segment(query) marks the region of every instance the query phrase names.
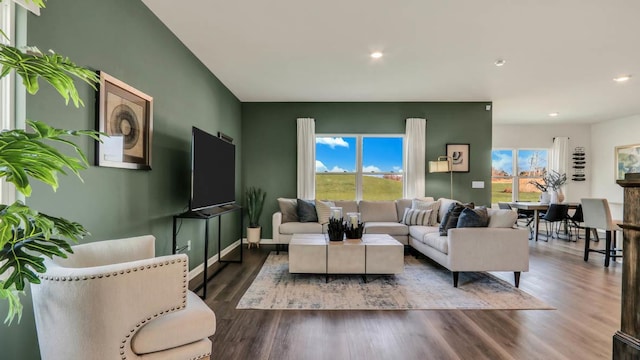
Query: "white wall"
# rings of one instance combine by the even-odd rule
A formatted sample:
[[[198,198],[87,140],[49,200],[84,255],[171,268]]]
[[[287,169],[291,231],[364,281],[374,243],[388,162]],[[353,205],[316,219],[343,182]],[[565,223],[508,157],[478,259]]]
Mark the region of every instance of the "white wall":
[[[607,198],[610,204],[612,215],[615,219],[622,219],[623,188],[615,183],[615,155],[614,151],[616,146],[636,144],[640,144],[640,114],[630,117],[601,122],[591,126],[590,140],[592,145],[591,153],[593,158],[594,167],[592,172],[591,191],[593,197],[600,197]]]
[[[551,148],[552,146],[554,137],[569,137],[569,149],[571,154],[575,147],[581,146],[585,147],[586,155],[586,165],[585,172],[587,181],[582,182],[577,182],[568,180],[565,193],[567,202],[579,202],[582,197],[591,197],[591,174],[593,174],[595,169],[590,149],[591,139],[590,125],[579,124],[535,125],[501,125],[493,124],[493,137],[492,144],[493,148]],[[569,159],[569,170],[567,174],[568,178],[572,174],[571,159]]]

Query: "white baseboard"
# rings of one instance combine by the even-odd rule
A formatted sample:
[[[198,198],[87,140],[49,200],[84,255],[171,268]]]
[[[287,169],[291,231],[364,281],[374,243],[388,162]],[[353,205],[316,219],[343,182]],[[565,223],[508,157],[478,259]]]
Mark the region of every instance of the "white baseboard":
[[[204,262],[194,268],[189,272],[189,281],[201,274],[204,270]],[[237,240],[222,250],[221,257],[225,256],[239,246],[240,246],[240,240]],[[216,253],[209,258],[207,262],[209,267],[214,264],[218,262],[218,254]]]
[[[197,276],[201,274],[204,270],[204,263],[197,266],[189,272],[189,281],[190,281]],[[221,257],[223,257],[235,249],[241,244],[239,239],[222,250]],[[214,264],[218,262],[218,254],[216,253],[209,258],[207,262],[209,267]],[[261,239],[259,244],[275,244],[272,239]],[[242,244],[248,244],[246,238],[242,238]]]

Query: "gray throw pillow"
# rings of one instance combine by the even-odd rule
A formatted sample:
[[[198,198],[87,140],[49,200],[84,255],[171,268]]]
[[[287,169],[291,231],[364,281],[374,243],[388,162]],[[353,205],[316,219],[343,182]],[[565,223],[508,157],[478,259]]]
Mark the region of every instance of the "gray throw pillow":
[[[318,222],[318,218],[315,205],[313,201],[308,201],[297,199],[297,214],[300,222]]]
[[[283,198],[279,198],[277,199],[280,211],[282,214],[282,223],[293,222],[298,222],[299,220],[297,213],[297,199]]]
[[[471,203],[465,204],[458,203],[454,203],[450,205],[449,209],[443,218],[440,224],[439,230],[440,236],[447,236],[449,229],[457,227],[457,223],[460,215],[465,208],[473,208],[475,204]]]
[[[456,228],[482,227],[488,227],[489,218],[488,213],[486,207],[479,207],[472,209],[468,208],[464,208],[460,214],[457,224]]]

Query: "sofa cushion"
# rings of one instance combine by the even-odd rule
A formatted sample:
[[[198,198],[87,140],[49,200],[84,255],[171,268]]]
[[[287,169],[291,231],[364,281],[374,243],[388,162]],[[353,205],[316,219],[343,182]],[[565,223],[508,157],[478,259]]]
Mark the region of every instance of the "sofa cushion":
[[[364,225],[364,234],[377,234],[400,235],[405,235],[405,236],[409,234],[409,226],[396,222],[377,222],[374,221],[370,222],[366,222]]]
[[[322,225],[316,222],[309,222],[305,223],[297,222],[290,222],[286,223],[282,223],[279,228],[280,234],[293,234],[297,233],[308,234],[318,234],[322,233]]]
[[[282,214],[282,223],[293,222],[298,222],[299,219],[297,213],[297,199],[283,198],[279,198],[277,199],[280,211]]]
[[[321,224],[325,224],[329,222],[329,219],[331,215],[331,207],[335,206],[333,202],[316,200],[316,202],[315,202],[318,221]]]
[[[436,226],[410,226],[409,229],[409,233],[411,237],[419,241],[424,242],[424,237],[426,234],[433,233],[439,233],[439,228]]]
[[[458,219],[463,209],[467,207],[471,208],[475,207],[473,203],[466,204],[456,203],[452,203],[449,208],[449,209],[440,223],[439,232],[441,236],[446,236],[449,229],[458,227],[457,226]]]
[[[208,305],[192,292],[188,290],[187,295],[187,306],[183,309],[160,316],[150,321],[139,329],[133,337],[131,341],[131,347],[134,352],[139,355],[161,351],[205,339],[215,333],[216,325],[215,315]]]
[[[486,207],[479,207],[474,209],[468,208],[464,208],[460,214],[457,223],[456,228],[476,227],[487,227],[489,220],[489,218]]]
[[[448,254],[448,236],[442,236],[437,232],[432,232],[434,233],[429,233],[425,235],[422,242],[431,247],[436,249],[444,254]]]
[[[318,218],[315,205],[313,202],[300,199],[297,199],[297,214],[300,222],[318,222]]]
[[[362,222],[372,222],[370,221],[379,222],[399,222],[397,215],[396,205],[394,201],[368,201],[362,200],[359,204]]]
[[[406,225],[416,225],[429,226],[429,219],[433,211],[434,210],[426,210],[410,209],[406,208],[402,219],[402,223]]]
[[[430,216],[428,225],[433,226],[437,224],[437,218],[440,206],[440,202],[436,201],[424,200],[414,199],[412,202],[412,209],[427,210],[433,210]]]
[[[443,198],[439,198],[438,201],[440,204],[437,220],[438,223],[442,223],[444,217],[448,211],[451,204],[455,204],[460,202],[459,201],[451,199]]]
[[[411,208],[412,206],[412,199],[398,199],[400,200],[396,200],[396,209],[399,222],[400,221],[401,221],[404,215],[406,207],[407,208]]]
[[[517,214],[515,211],[507,209],[488,209],[489,220],[488,227],[499,228],[512,228],[516,222],[517,218]]]
[[[335,201],[334,202],[336,207],[341,207],[342,209],[343,217],[346,216],[346,213],[351,212],[358,212],[358,205],[356,201],[350,200],[337,200]]]

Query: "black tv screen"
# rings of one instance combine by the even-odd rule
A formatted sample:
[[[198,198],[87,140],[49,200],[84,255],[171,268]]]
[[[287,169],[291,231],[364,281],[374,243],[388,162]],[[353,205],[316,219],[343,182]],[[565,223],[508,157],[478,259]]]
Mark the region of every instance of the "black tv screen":
[[[190,210],[194,211],[234,203],[235,199],[235,148],[233,144],[193,126],[192,130],[191,165],[191,187]]]

